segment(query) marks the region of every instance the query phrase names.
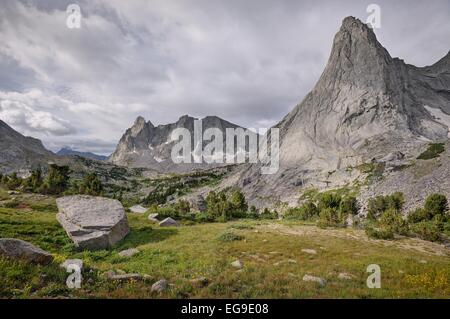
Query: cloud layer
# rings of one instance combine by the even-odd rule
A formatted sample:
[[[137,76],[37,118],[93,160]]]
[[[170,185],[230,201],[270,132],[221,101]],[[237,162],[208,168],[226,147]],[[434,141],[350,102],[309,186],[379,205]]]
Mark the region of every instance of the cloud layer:
[[[66,28],[66,6],[74,1],[21,1],[5,0],[0,14],[0,118],[21,132],[41,138],[47,147],[56,150],[63,145],[71,145],[78,149],[103,153],[111,152],[124,130],[141,114],[156,125],[174,121],[184,114],[196,116],[216,115],[241,125],[251,127],[267,127],[277,122],[312,89],[326,63],[334,34],[345,16],[353,15],[365,20],[368,1],[274,1],[268,0],[226,1],[212,0],[166,1],[110,0],[78,1],[82,11],[81,29]],[[382,28],[376,31],[378,37],[391,53],[419,66],[432,64],[448,52],[450,2],[446,0],[429,2],[404,1],[377,1],[382,10]]]

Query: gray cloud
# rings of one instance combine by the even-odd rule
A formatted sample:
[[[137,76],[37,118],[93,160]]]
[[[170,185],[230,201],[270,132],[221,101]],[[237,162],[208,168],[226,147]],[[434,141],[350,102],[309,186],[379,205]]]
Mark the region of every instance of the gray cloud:
[[[48,147],[55,149],[63,145],[76,145],[78,149],[109,153],[125,129],[130,126],[137,115],[142,115],[156,124],[174,121],[184,114],[196,116],[216,115],[248,127],[270,126],[277,122],[312,89],[327,61],[333,37],[345,16],[353,15],[366,20],[366,6],[374,1],[282,1],[262,0],[230,1],[208,0],[173,1],[107,0],[79,1],[83,14],[82,29],[69,29],[65,27],[67,1],[18,1],[5,0],[0,13],[0,85],[2,104],[9,106],[0,116],[15,128],[42,139]],[[429,2],[400,0],[396,1],[377,1],[382,10],[382,28],[376,31],[379,40],[393,55],[403,58],[406,62],[420,66],[432,64],[448,52],[450,2],[445,0]],[[31,99],[30,92],[40,92]]]

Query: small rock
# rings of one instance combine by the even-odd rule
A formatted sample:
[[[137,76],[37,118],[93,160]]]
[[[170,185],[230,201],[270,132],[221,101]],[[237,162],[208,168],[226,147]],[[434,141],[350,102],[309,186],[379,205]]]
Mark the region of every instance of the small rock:
[[[122,274],[117,274],[113,271],[108,271],[105,275],[107,279],[109,279],[115,281],[123,281],[136,280],[140,280],[142,279],[142,275],[136,273]]]
[[[157,213],[152,213],[154,214],[150,214],[148,217],[149,220],[155,222],[159,222],[159,214]]]
[[[146,212],[147,210],[146,208],[140,205],[135,205],[129,208],[131,212],[136,213],[142,214]]]
[[[131,249],[124,250],[120,252],[119,251],[119,256],[129,258],[133,256],[138,253],[139,253],[139,250],[135,248],[129,248]]]
[[[338,276],[339,279],[344,280],[351,280],[353,277],[354,276],[348,273],[342,272],[344,273],[339,273]]]
[[[417,261],[422,264],[427,264],[427,261],[422,259],[422,260]]]
[[[83,260],[79,259],[69,259],[60,264],[60,268],[61,267],[67,270],[70,265],[74,265],[78,266],[81,271],[83,267]]]
[[[288,259],[287,262],[288,263],[296,264],[298,262],[296,260],[292,259]]]
[[[233,262],[232,261],[231,266],[238,269],[242,269],[243,267],[243,263],[239,260],[237,260]]]
[[[153,284],[151,288],[151,292],[156,292],[160,293],[164,291],[168,288],[168,281],[164,279],[162,279]]]
[[[179,226],[179,223],[170,217],[168,217],[159,223],[159,226],[164,227],[175,227]]]
[[[209,284],[209,280],[205,277],[201,277],[197,278],[190,280],[191,283],[197,286],[201,287],[205,287]]]
[[[316,282],[322,287],[326,285],[326,281],[322,278],[306,274],[305,273],[302,280],[308,282]]]
[[[317,254],[317,251],[313,249],[302,249],[301,251],[308,254],[313,254],[313,255]]]
[[[53,261],[53,257],[49,252],[45,251],[40,248],[35,246],[28,242],[22,240],[9,238],[0,238],[0,255],[9,258],[19,260],[23,260],[31,263],[47,265]]]

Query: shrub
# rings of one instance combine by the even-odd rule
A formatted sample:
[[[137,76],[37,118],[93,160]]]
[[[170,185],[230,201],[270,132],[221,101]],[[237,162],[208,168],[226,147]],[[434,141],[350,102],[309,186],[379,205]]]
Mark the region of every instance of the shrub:
[[[427,211],[423,208],[417,208],[409,213],[407,219],[409,223],[417,223],[423,221],[427,219]]]
[[[276,211],[271,211],[267,208],[265,208],[262,213],[258,216],[258,215],[255,217],[262,219],[277,219],[278,217],[278,212]]]
[[[329,192],[325,192],[327,193],[320,194],[319,198],[318,207],[319,211],[321,211],[328,208],[334,209],[338,209],[340,205],[341,200],[341,196],[337,194]]]
[[[378,222],[381,227],[394,233],[402,235],[407,235],[409,229],[408,224],[402,217],[398,211],[392,208],[390,208],[382,214]]]
[[[189,213],[190,211],[190,203],[186,200],[181,199],[176,203],[175,208],[181,215],[185,215]]]
[[[222,192],[217,193],[212,191],[206,196],[207,213],[210,218],[215,219],[220,219],[220,221],[225,221],[231,218],[233,207],[230,202],[227,201],[226,194]]]
[[[369,238],[378,239],[390,240],[394,238],[394,234],[392,231],[392,230],[384,228],[375,228],[371,226],[366,226],[365,229],[365,231],[367,235]]]
[[[357,200],[355,196],[350,196],[348,197],[344,197],[340,202],[339,209],[342,215],[349,215],[347,214],[353,215],[357,215],[359,211],[360,208]]]
[[[389,209],[394,209],[400,211],[404,203],[404,197],[402,192],[397,192],[387,196],[377,196],[374,198],[370,198],[368,202],[368,213],[367,217],[373,220],[379,217],[384,212]]]
[[[418,159],[426,160],[438,157],[440,153],[444,152],[445,148],[443,143],[431,143],[430,145],[429,143],[427,150],[420,154],[417,158]]]
[[[224,242],[226,242],[239,241],[244,239],[244,237],[231,232],[227,232],[222,234],[217,238],[221,241]]]
[[[21,185],[22,181],[17,175],[14,171],[8,179],[6,183],[7,188],[11,190],[15,190],[16,189]]]
[[[24,183],[25,190],[32,192],[38,192],[43,182],[42,172],[40,168],[39,168],[32,171],[30,177],[24,180],[23,185]]]
[[[432,194],[427,197],[425,201],[424,208],[427,214],[427,218],[428,220],[432,219],[435,215],[444,215],[445,213],[448,209],[448,204],[447,199],[444,195],[440,194]]]
[[[168,206],[166,207],[159,207],[157,208],[157,212],[160,217],[164,219],[169,217],[174,219],[176,220],[180,218],[180,215],[176,209],[172,206]]]
[[[49,167],[49,171],[47,177],[46,177],[40,190],[40,192],[47,194],[52,194],[57,195],[62,193],[66,190],[68,185],[69,177],[70,170],[68,166],[59,166],[55,164],[51,164]]]
[[[320,211],[318,225],[320,227],[340,227],[344,225],[342,218],[340,214],[336,209],[330,208],[325,208]]]
[[[430,241],[439,241],[440,239],[440,232],[438,223],[434,222],[431,222],[424,221],[411,225],[411,229],[416,235],[422,239]]]
[[[234,190],[231,195],[230,201],[231,205],[236,212],[247,212],[248,208],[248,207],[244,194],[239,190]]]
[[[91,174],[87,174],[84,178],[83,181],[79,187],[79,193],[82,194],[86,194],[96,196],[102,195],[101,194],[103,190],[103,186],[97,174],[95,173],[89,173]]]
[[[214,219],[206,213],[204,212],[200,213],[195,214],[195,218],[194,216],[195,221],[202,223],[210,222],[214,221]]]
[[[311,201],[307,201],[299,207],[293,208],[288,209],[284,215],[284,218],[288,219],[297,220],[308,220],[318,216],[319,212],[317,206]]]

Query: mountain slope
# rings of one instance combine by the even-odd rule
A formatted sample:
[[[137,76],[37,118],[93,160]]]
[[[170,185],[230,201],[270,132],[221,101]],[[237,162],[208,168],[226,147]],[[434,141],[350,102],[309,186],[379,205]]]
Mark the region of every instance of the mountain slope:
[[[179,128],[187,128],[191,134],[191,141],[193,146],[194,138],[194,124],[195,118],[186,115],[179,118],[178,122],[164,125],[154,126],[149,120],[147,123],[143,117],[138,117],[133,126],[126,131],[120,140],[114,153],[110,156],[109,161],[117,165],[132,167],[141,167],[155,169],[164,172],[184,172],[196,169],[210,168],[218,165],[202,163],[183,164],[174,164],[171,158],[171,150],[175,143],[171,139],[171,135],[174,129]],[[202,132],[210,128],[217,128],[223,133],[224,147],[226,135],[225,132],[227,128],[239,128],[239,126],[215,116],[209,116],[202,119]],[[204,140],[203,146],[209,142]]]
[[[57,155],[66,156],[78,156],[91,159],[100,161],[104,161],[108,159],[108,157],[106,156],[95,154],[91,152],[82,152],[76,151],[68,147],[63,147],[56,153]]]
[[[426,143],[433,141],[447,141],[450,122],[450,53],[432,66],[421,68],[406,64],[398,58],[392,58],[385,48],[378,42],[372,29],[354,17],[346,17],[335,37],[330,57],[323,73],[312,91],[276,126],[280,129],[280,169],[277,174],[264,176],[260,175],[258,167],[251,165],[242,170],[239,179],[248,196],[260,204],[266,199],[271,202],[278,200],[293,203],[297,201],[300,193],[309,187],[322,188],[348,185],[360,178],[360,174],[352,168],[365,163],[381,161],[387,156],[392,158],[401,157],[400,162],[406,163],[420,152]]]
[[[54,155],[53,153],[45,149],[45,148],[40,140],[30,137],[26,137],[14,130],[4,122],[0,120],[0,172],[7,173],[15,171],[26,170],[32,167],[35,167],[39,165],[45,165],[49,160],[53,159]]]

